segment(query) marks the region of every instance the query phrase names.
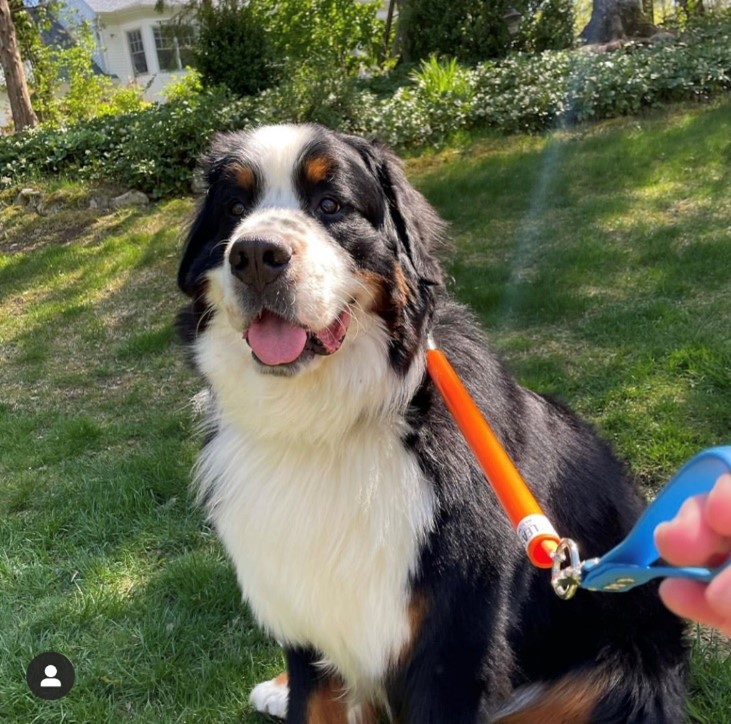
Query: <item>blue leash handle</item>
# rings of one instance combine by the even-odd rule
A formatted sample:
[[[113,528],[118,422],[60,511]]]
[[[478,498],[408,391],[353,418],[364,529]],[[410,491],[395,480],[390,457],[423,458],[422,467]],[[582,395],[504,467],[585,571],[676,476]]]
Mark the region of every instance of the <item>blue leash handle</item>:
[[[720,474],[731,472],[731,446],[721,446],[704,450],[687,462],[659,493],[643,514],[625,539],[602,557],[585,561],[581,566],[581,587],[589,590],[624,592],[658,577],[680,577],[708,583],[719,572],[731,564],[731,559],[716,568],[698,567],[673,567],[662,562],[654,542],[654,530],[659,523],[672,519],[686,499],[710,491]]]

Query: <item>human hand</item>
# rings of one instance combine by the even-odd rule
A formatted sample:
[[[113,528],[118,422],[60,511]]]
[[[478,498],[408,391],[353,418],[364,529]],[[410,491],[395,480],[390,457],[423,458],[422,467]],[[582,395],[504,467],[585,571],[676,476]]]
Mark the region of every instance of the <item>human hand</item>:
[[[673,520],[658,525],[655,531],[655,543],[662,557],[671,564],[682,566],[719,565],[726,560],[731,552],[731,474],[725,474],[719,477],[711,491],[707,494],[687,499]],[[731,565],[706,584],[684,579],[665,579],[660,586],[660,595],[666,606],[676,614],[716,628],[726,635],[731,635]]]

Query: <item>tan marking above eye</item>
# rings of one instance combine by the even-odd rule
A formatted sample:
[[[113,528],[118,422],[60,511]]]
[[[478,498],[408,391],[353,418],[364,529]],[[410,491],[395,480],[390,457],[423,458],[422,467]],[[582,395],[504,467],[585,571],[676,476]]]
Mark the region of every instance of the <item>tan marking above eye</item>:
[[[325,156],[315,156],[305,161],[304,166],[304,174],[305,178],[309,183],[314,184],[327,180],[333,169],[333,161]]]
[[[250,192],[253,191],[255,183],[255,175],[253,170],[249,167],[237,162],[233,162],[226,167],[225,170],[226,177],[233,181],[243,189]]]

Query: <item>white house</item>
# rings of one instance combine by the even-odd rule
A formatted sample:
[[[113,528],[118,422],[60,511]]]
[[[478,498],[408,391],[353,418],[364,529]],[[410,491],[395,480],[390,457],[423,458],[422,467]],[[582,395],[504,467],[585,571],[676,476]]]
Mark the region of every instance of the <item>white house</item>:
[[[170,21],[180,10],[182,3],[178,0],[166,0],[163,12],[155,10],[156,0],[64,0],[70,14],[61,21],[73,23],[86,20],[94,32],[97,44],[95,60],[102,71],[124,84],[135,82],[144,87],[146,100],[161,100],[160,92],[169,82],[185,72],[185,66],[191,64],[190,53],[192,33],[177,25],[174,32]]]
[[[182,0],[165,0],[163,13],[155,11],[156,0],[62,0],[63,6],[57,18],[61,24],[69,29],[83,21],[87,22],[95,36],[97,48],[94,60],[99,69],[120,84],[135,82],[144,88],[144,96],[147,100],[162,101],[160,91],[171,81],[185,73],[185,65],[191,65],[190,50],[192,34],[178,24],[174,32],[170,22],[182,6]],[[2,75],[0,70],[0,129],[12,126],[12,117]],[[26,4],[33,6],[33,0],[28,0]]]
[[[174,78],[184,72],[186,65],[191,65],[190,48],[193,38],[192,27],[186,32],[179,22],[176,31],[172,32],[170,21],[181,9],[186,0],[165,0],[163,13],[155,11],[156,0],[63,0],[66,6],[76,12],[77,16],[88,21],[95,32],[99,54],[95,59],[104,72],[117,77],[123,83],[135,81],[144,86],[150,85],[144,96],[149,100],[160,100],[160,90]],[[388,2],[383,0],[378,16],[382,20],[386,18]]]
[[[174,31],[170,21],[180,12],[185,0],[165,0],[163,12],[156,11],[156,0],[61,0],[63,6],[58,19],[68,29],[86,20],[94,34],[97,47],[94,60],[99,69],[120,84],[137,83],[144,88],[144,98],[153,101],[162,101],[161,91],[168,83],[185,73],[185,67],[191,64],[192,31],[177,23]],[[11,114],[0,70],[0,130],[11,125]],[[383,0],[378,16],[382,21],[387,16],[388,1]],[[25,0],[27,5],[34,5],[38,0]]]

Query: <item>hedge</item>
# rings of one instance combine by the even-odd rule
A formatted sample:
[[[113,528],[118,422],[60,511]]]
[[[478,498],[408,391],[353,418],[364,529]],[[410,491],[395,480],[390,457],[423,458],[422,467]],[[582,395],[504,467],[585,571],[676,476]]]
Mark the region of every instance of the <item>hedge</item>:
[[[547,51],[538,55],[514,55],[498,62],[488,62],[469,69],[452,64],[425,63],[410,82],[385,99],[358,87],[353,80],[330,75],[323,80],[302,73],[281,86],[250,97],[233,99],[222,90],[212,90],[125,115],[100,118],[63,129],[37,128],[25,133],[0,138],[0,186],[16,186],[38,177],[68,174],[142,191],[156,198],[187,192],[198,157],[215,132],[280,121],[319,121],[345,131],[380,137],[398,149],[438,143],[461,129],[492,127],[507,132],[538,132],[557,126],[636,113],[669,102],[705,99],[731,89],[731,12],[721,14],[674,39],[652,45],[628,44],[615,52]]]

